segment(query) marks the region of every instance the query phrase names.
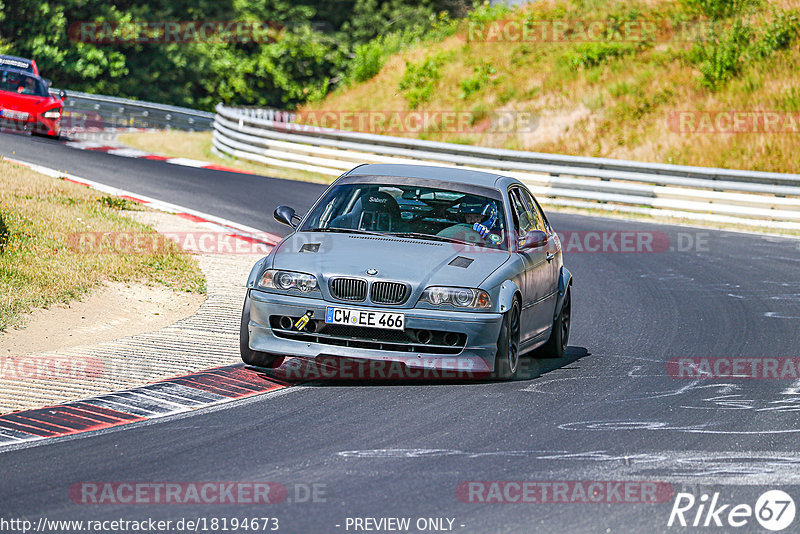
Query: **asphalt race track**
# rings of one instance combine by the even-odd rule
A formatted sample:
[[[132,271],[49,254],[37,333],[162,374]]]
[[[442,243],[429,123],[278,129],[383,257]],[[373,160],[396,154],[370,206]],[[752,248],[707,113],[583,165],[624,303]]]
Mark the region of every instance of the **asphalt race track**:
[[[758,495],[775,488],[798,497],[800,476],[800,379],[673,379],[668,373],[667,360],[680,357],[800,357],[800,241],[780,238],[553,213],[550,220],[559,232],[652,232],[669,240],[670,251],[590,253],[568,246],[564,261],[574,274],[573,327],[566,361],[528,362],[531,378],[510,383],[361,383],[307,384],[193,413],[0,452],[0,517],[96,520],[275,517],[283,532],[355,532],[353,518],[408,517],[412,526],[421,518],[451,518],[453,532],[682,532],[694,529],[667,526],[676,493],[719,494],[719,503],[755,505]],[[310,206],[321,186],[75,150],[53,141],[1,134],[0,153],[199,210],[272,232],[286,233],[271,217],[276,204],[291,204],[301,212]],[[283,502],[265,505],[76,504],[70,497],[70,487],[81,482],[192,482],[197,481],[269,481],[282,483],[289,493]],[[671,484],[671,493],[659,503],[473,503],[456,489],[468,481],[650,481]],[[764,532],[754,516],[738,532]],[[699,531],[731,531],[729,526]],[[693,521],[697,507],[685,516]]]

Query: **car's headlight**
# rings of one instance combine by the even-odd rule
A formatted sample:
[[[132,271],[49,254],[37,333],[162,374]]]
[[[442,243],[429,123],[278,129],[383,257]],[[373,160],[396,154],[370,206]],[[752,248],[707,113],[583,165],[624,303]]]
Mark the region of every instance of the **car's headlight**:
[[[310,274],[270,269],[264,272],[264,273],[259,281],[259,285],[266,288],[285,290],[296,289],[304,293],[310,292],[318,288],[316,277]]]
[[[466,288],[435,286],[426,288],[421,296],[420,300],[435,306],[448,305],[460,308],[484,309],[491,307],[491,302],[489,294],[485,290]]]
[[[44,118],[51,119],[56,119],[60,118],[61,114],[61,112],[57,110],[52,110],[45,112],[43,115]]]

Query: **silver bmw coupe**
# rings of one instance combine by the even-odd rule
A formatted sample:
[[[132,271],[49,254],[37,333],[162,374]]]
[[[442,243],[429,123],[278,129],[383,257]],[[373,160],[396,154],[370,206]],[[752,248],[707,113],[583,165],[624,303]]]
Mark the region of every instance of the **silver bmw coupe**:
[[[521,355],[530,352],[533,357],[560,358],[570,337],[572,273],[563,265],[561,243],[534,196],[516,179],[485,172],[420,165],[373,164],[359,166],[338,178],[303,217],[287,206],[277,207],[274,217],[294,230],[255,265],[248,279],[240,332],[241,357],[246,364],[259,368],[279,368],[287,357],[311,361],[319,358],[391,363],[404,369],[407,376],[422,376],[421,371],[446,369],[507,380],[519,375]]]

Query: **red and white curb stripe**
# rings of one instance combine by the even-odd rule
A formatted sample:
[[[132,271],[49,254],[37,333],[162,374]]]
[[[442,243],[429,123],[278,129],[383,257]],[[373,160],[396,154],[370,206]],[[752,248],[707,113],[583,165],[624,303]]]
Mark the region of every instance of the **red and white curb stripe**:
[[[166,163],[190,167],[216,170],[246,174],[255,174],[250,172],[232,168],[212,164],[208,162],[186,158],[171,158],[150,153],[137,149],[121,146],[110,145],[95,141],[87,140],[82,141],[69,141],[65,143],[68,147],[84,150],[96,151],[124,157],[144,159],[158,161],[162,161]]]
[[[287,384],[245,368],[242,363],[203,371],[101,396],[44,408],[22,411],[0,416],[0,446],[12,445],[49,438],[61,437],[110,428],[195,410],[285,388]]]
[[[55,178],[59,178],[106,193],[133,201],[161,211],[172,213],[192,221],[206,223],[218,227],[219,231],[228,232],[250,243],[261,243],[272,246],[276,244],[282,239],[280,236],[209,214],[124,190],[96,182],[36,164],[10,158],[3,156],[2,159],[31,169],[42,174]]]

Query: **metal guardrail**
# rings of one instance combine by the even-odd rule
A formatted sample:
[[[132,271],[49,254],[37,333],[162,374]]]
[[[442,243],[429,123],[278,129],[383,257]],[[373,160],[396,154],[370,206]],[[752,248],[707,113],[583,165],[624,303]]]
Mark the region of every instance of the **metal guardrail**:
[[[213,128],[214,113],[180,107],[72,91],[66,91],[65,114],[62,127],[65,132],[77,132],[94,130],[123,129],[133,128],[138,129],[172,129],[188,131],[207,131]],[[58,94],[59,89],[51,89],[51,93]]]
[[[453,144],[329,129],[293,123],[294,114],[272,110],[228,107],[219,104],[214,122],[213,146],[217,152],[270,165],[337,176],[360,163],[433,163],[439,165],[465,167],[513,176],[524,182],[544,202],[549,204],[648,214],[758,226],[800,229],[800,175],[646,163],[632,161],[547,154]]]

